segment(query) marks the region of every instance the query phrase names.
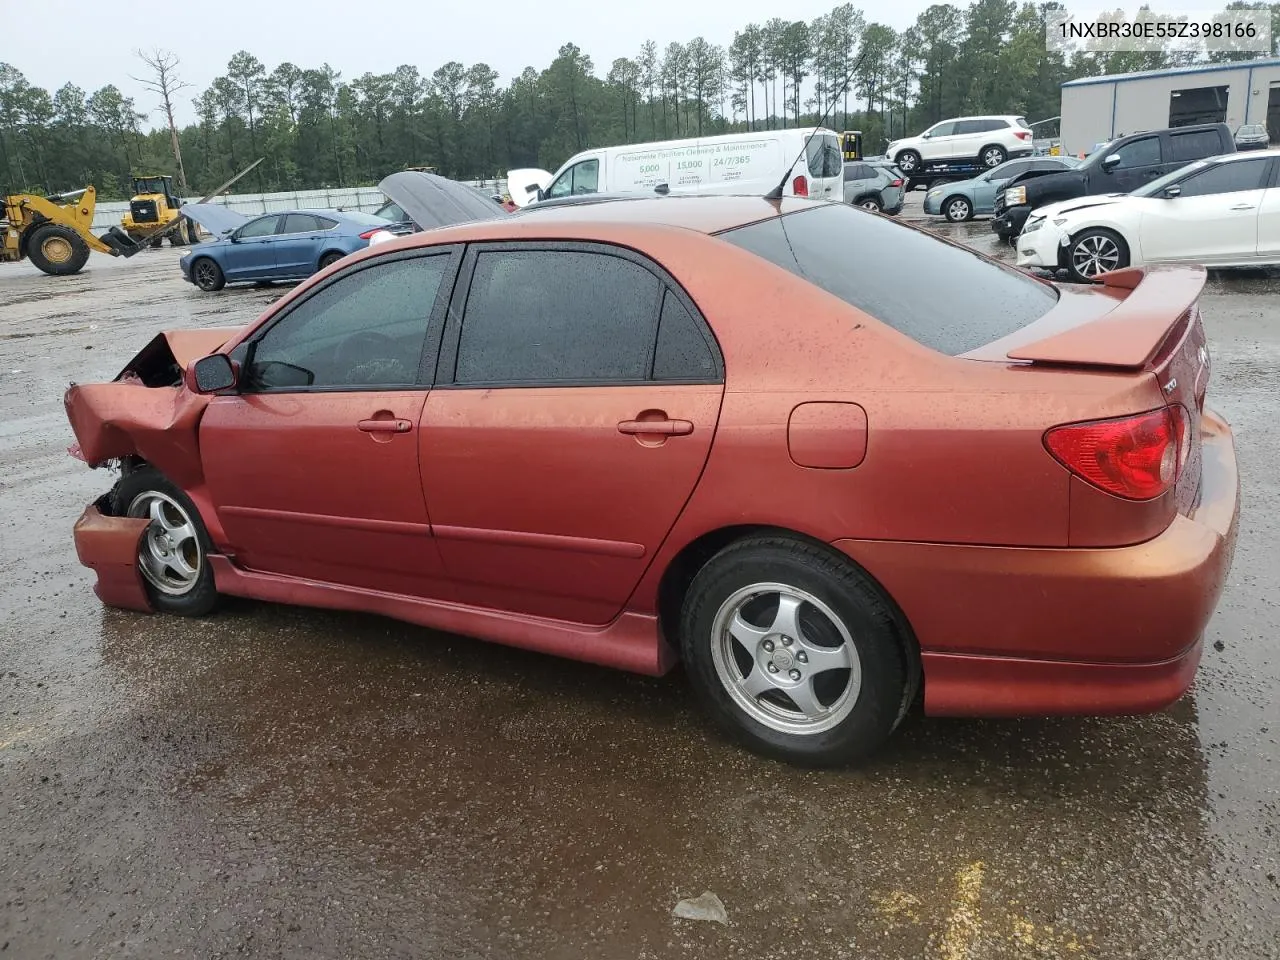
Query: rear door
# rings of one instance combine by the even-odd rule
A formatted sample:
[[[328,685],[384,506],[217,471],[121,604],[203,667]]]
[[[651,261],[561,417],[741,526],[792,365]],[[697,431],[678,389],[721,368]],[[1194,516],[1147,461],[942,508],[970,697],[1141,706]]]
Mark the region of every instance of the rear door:
[[[283,276],[296,277],[307,277],[313,272],[319,251],[319,241],[322,236],[325,223],[336,227],[336,221],[322,220],[314,215],[301,213],[289,213],[282,217],[276,244],[276,265],[278,273]]]
[[[450,312],[436,382],[424,411],[420,439],[424,489],[447,573],[460,602],[586,623],[606,623],[620,611],[694,490],[710,450],[723,392],[723,366],[718,350],[695,306],[658,266],[636,254],[610,245],[531,243],[474,245],[468,251]]]
[[[274,274],[276,263],[276,235],[282,215],[270,214],[248,222],[232,233],[224,258],[224,274],[227,280],[241,280],[265,278]]]
[[[1259,242],[1259,214],[1272,161],[1267,156],[1214,164],[1178,182],[1181,193],[1177,198],[1156,197],[1140,200],[1144,207],[1140,230],[1143,255],[1147,260],[1178,260],[1209,263],[1246,261],[1255,257]]]

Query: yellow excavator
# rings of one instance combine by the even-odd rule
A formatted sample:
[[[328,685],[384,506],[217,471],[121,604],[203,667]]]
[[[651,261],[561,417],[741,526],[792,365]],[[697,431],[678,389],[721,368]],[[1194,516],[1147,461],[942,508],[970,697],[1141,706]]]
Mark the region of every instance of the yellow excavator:
[[[112,226],[105,233],[95,236],[91,230],[97,198],[95,188],[91,185],[79,190],[53,195],[22,193],[0,197],[0,261],[16,262],[28,257],[39,270],[51,275],[72,275],[83,269],[91,250],[113,256],[130,257],[180,229],[187,233],[187,239],[195,239],[195,225],[178,214],[150,225],[135,223],[136,230],[128,232],[119,226]],[[204,204],[218,196],[262,162],[262,157],[200,201]]]

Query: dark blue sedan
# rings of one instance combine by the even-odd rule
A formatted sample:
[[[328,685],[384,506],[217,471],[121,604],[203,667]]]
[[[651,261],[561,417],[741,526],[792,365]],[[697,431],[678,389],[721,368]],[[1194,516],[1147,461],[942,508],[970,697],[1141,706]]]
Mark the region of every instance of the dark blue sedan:
[[[345,256],[367,246],[373,233],[388,226],[386,220],[371,214],[325,210],[296,210],[269,214],[249,219],[219,204],[188,204],[180,212],[198,223],[215,237],[213,241],[196,245],[179,261],[184,278],[206,291],[217,291],[228,283],[297,280],[306,278]]]

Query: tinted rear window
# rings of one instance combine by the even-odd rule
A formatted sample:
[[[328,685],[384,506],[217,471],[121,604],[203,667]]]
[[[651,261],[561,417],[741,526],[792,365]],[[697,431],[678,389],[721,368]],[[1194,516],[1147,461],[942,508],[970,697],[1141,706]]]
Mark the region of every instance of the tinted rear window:
[[[823,205],[723,232],[720,237],[803,278],[928,347],[950,355],[965,353],[1008,335],[1042,316],[1057,303],[1053,288],[992,263],[967,250],[941,242],[926,233],[842,204]]]

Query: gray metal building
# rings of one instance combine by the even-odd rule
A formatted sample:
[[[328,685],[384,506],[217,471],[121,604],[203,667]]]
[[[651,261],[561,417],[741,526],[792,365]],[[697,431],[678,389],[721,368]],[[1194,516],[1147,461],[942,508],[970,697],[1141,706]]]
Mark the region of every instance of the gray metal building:
[[[1245,123],[1266,124],[1273,143],[1280,142],[1280,59],[1258,60],[1195,66],[1076,79],[1062,84],[1060,131],[1065,151],[1072,154],[1091,151],[1096,144],[1123,135],[1149,130],[1208,122],[1225,122],[1234,130]]]

